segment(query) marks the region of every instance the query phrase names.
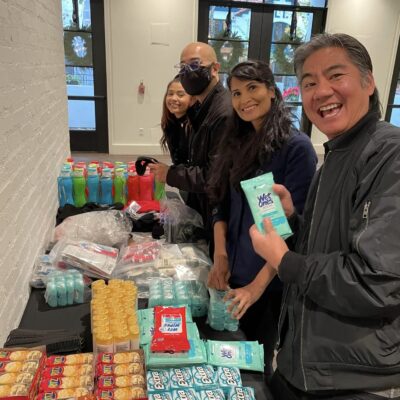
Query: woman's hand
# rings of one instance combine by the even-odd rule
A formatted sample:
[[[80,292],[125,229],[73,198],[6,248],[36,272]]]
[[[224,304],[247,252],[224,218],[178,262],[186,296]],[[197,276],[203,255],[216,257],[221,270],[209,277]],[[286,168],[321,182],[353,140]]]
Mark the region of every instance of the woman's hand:
[[[148,166],[149,167],[151,172],[155,174],[154,175],[155,181],[159,182],[164,183],[166,182],[167,172],[168,174],[169,166],[167,165],[162,163],[158,163],[154,164],[155,163],[149,163]]]
[[[251,305],[252,305],[259,299],[263,292],[264,291],[259,289],[251,283],[241,288],[233,289],[229,290],[224,299],[225,302],[231,300],[231,302],[227,309],[231,313],[233,318],[240,319],[245,313]]]
[[[214,258],[214,263],[208,274],[207,286],[219,290],[228,290],[228,282],[230,275],[228,258],[227,255],[215,255]]]

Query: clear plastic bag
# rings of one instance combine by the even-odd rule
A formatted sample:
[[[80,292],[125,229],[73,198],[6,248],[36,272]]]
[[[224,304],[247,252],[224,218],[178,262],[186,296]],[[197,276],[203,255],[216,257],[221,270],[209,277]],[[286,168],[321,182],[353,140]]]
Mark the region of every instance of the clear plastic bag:
[[[164,227],[164,230],[167,242],[172,243],[192,243],[206,238],[201,215],[198,212],[184,204],[180,199],[173,198],[171,199],[164,199],[161,203],[161,209],[160,220]]]
[[[76,268],[82,271],[87,275],[93,277],[110,278],[116,266],[118,257],[118,249],[87,241],[62,240],[57,243],[52,250],[51,253],[54,258],[56,266],[60,268]]]
[[[118,210],[108,210],[106,211],[100,211],[84,213],[69,217],[55,228],[55,240],[67,239],[74,240],[88,240],[97,243],[101,245],[117,247],[127,244],[132,228],[132,222],[124,213]]]
[[[31,277],[30,282],[31,287],[40,289],[45,288],[47,278],[52,272],[58,270],[54,265],[54,257],[50,254],[42,254],[37,257],[35,262]]]

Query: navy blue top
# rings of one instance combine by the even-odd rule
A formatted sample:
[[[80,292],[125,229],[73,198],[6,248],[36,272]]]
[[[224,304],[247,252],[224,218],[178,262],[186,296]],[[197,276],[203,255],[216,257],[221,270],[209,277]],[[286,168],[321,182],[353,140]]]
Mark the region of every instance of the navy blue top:
[[[231,186],[229,194],[223,203],[213,211],[213,222],[224,221],[228,222],[227,245],[227,250],[231,274],[230,283],[233,287],[241,287],[250,283],[265,264],[265,260],[256,254],[253,248],[249,234],[249,228],[255,223],[249,206],[242,190],[238,191]],[[291,194],[294,205],[298,213],[302,213],[309,186],[316,169],[317,157],[308,135],[294,130],[292,135],[283,147],[273,153],[271,159],[264,163],[255,171],[254,177],[269,172],[273,173],[275,183],[284,185]],[[268,289],[276,288],[281,286],[279,279],[275,278],[273,282],[269,285]]]

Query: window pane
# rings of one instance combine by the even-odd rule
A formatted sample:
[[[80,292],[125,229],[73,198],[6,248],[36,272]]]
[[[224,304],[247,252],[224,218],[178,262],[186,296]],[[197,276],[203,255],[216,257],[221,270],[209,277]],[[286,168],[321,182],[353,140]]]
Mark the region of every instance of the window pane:
[[[266,0],[265,3],[270,4],[287,5],[294,5],[294,0]]]
[[[251,10],[246,8],[231,8],[231,29],[230,34],[226,34],[226,19],[229,11],[229,7],[211,6],[209,8],[209,31],[208,36],[213,39],[224,38],[228,38],[242,40],[248,40],[249,38],[251,15]]]
[[[274,42],[278,42],[281,41],[286,42],[290,41],[290,28],[292,20],[293,12],[289,11],[276,10],[274,11],[273,28],[273,32],[272,37]],[[305,42],[310,40],[311,36],[313,18],[313,14],[309,13],[297,12],[296,15],[297,20],[296,29],[296,35],[293,41],[296,42]]]
[[[76,32],[70,32],[64,31],[64,40],[65,60],[65,64],[75,66],[86,66],[88,67],[93,65],[92,58],[92,37],[90,33]]]
[[[77,19],[74,23],[73,16],[74,11],[73,4],[73,0],[62,0],[62,12],[63,30],[91,30],[91,21],[90,4],[90,0],[79,0],[78,2]],[[79,21],[79,27],[77,22]]]
[[[95,104],[93,100],[68,100],[68,104],[69,126],[70,130],[96,130],[95,115]]]
[[[323,8],[326,6],[326,0],[298,0],[297,2],[299,6],[307,6]]]
[[[296,102],[301,101],[301,97],[300,92],[298,85],[297,78],[294,76],[281,76],[277,75],[279,76],[275,76],[275,81],[277,86],[280,90],[285,101],[289,102],[291,101]]]
[[[400,105],[400,81],[397,81],[397,85],[396,87],[395,94],[393,102],[393,104],[398,105]]]
[[[79,26],[81,30],[91,30],[91,17],[90,4],[90,0],[80,0],[79,2],[78,0],[79,20]]]
[[[294,75],[293,62],[295,49],[299,46],[294,45],[276,44],[271,44],[270,64],[271,68],[274,74],[283,74]]]
[[[68,95],[77,96],[94,96],[93,73],[93,68],[75,67],[66,67],[66,73],[67,93]]]
[[[221,65],[221,72],[229,72],[238,63],[247,60],[248,54],[248,42],[215,40],[209,40],[208,42],[214,49],[216,53],[217,58]]]
[[[243,0],[247,3],[264,3],[264,0]],[[235,1],[244,1],[242,0],[232,0]]]
[[[399,127],[400,127],[400,108],[393,108],[391,112],[390,121],[390,123]]]
[[[294,127],[295,126],[298,129],[300,129],[300,124],[302,116],[302,106],[298,105],[300,106],[296,106],[288,107],[292,114]]]
[[[225,88],[228,89],[227,83],[228,73],[219,73],[219,75],[220,81]]]
[[[297,5],[300,6],[324,8],[326,5],[326,0],[297,0]],[[269,4],[282,5],[294,5],[294,0],[266,0],[265,3]]]

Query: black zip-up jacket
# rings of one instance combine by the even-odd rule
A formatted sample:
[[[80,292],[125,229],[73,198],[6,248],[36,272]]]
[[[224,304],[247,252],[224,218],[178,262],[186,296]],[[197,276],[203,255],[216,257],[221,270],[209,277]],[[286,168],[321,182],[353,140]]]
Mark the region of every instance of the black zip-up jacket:
[[[376,115],[370,112],[346,133],[326,143],[325,162],[316,175],[310,188],[302,221],[298,218],[291,218],[292,229],[299,231],[295,252],[286,253],[279,267],[279,277],[286,284],[280,320],[280,340],[278,358],[278,369],[292,385],[304,391],[317,392],[336,389],[341,390],[374,391],[400,386],[400,129],[385,122],[378,122]]]
[[[232,109],[231,100],[229,94],[219,81],[197,110],[194,105],[187,113],[192,126],[192,131],[189,138],[189,164],[174,165],[170,167],[167,176],[167,183],[171,186],[176,187],[189,193],[188,205],[196,210],[202,215],[205,228],[211,235],[211,208],[205,190],[207,180],[209,173],[211,158],[215,154],[217,145],[222,136],[227,120],[232,116]]]

